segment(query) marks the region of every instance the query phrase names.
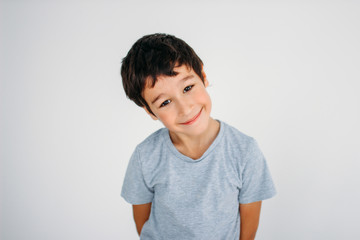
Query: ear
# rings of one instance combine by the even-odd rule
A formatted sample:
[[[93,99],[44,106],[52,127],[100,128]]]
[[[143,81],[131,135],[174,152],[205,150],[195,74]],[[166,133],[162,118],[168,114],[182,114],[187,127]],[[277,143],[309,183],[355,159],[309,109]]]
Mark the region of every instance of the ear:
[[[209,83],[207,79],[207,77],[204,71],[203,66],[202,68],[202,76],[203,74],[205,88],[208,87]]]
[[[148,109],[144,106],[143,108],[146,112],[149,116],[150,114],[150,117],[154,120],[158,120],[158,118],[148,111]]]

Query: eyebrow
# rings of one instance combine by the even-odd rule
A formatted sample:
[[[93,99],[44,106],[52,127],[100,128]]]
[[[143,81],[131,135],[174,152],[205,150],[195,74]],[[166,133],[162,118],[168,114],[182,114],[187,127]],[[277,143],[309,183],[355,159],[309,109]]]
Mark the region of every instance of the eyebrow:
[[[186,81],[193,78],[195,76],[191,74],[191,75],[186,76],[179,81]],[[153,104],[164,94],[162,93],[158,95],[151,103],[152,104]]]

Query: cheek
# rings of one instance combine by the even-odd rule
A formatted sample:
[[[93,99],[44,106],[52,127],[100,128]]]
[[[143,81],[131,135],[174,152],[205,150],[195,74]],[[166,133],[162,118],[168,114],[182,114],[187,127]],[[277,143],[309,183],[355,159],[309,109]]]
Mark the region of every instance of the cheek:
[[[170,122],[173,118],[174,115],[175,117],[175,114],[172,114],[172,113],[169,109],[160,113],[158,113],[159,120],[164,123]]]
[[[211,107],[211,100],[209,95],[205,89],[204,91],[200,92],[202,93],[198,95],[198,99],[197,100],[203,104],[208,106]]]
[[[202,94],[201,99],[198,100],[200,100],[202,105],[205,107],[207,115],[210,115],[212,108],[212,104],[211,99],[208,93],[205,91],[206,92]]]

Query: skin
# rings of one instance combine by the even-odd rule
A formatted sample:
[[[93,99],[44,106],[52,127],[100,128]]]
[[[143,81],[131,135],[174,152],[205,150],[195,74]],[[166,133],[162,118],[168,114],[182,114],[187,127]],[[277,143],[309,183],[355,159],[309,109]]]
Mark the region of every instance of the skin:
[[[262,200],[261,201],[255,202],[247,204],[240,204],[239,207],[241,221],[240,228],[240,240],[251,240],[255,239],[255,237],[259,223]]]
[[[145,223],[148,219],[150,215],[151,209],[151,203],[152,205],[151,201],[150,203],[138,205],[133,205],[133,214],[136,226],[137,231],[139,235],[140,236],[142,228]]]
[[[150,87],[150,80],[141,94],[148,104],[154,115],[152,114],[144,107],[144,109],[152,119],[161,121],[165,127],[169,130],[170,137],[175,147],[183,154],[193,159],[199,159],[215,139],[220,129],[219,122],[210,117],[211,109],[212,106],[210,97],[206,90],[209,84],[206,75],[203,70],[204,83],[201,79],[193,70],[184,65],[174,68],[174,71],[179,73],[175,76],[159,76],[157,81],[154,87]],[[239,205],[239,209],[241,218],[240,235],[240,240],[247,240],[254,239],[258,227],[261,205],[261,201],[259,202]],[[151,210],[151,203],[139,205],[133,205],[133,214],[139,236],[143,226],[150,216]]]
[[[183,154],[191,158],[195,159],[201,156],[211,144],[216,137],[220,128],[220,123],[210,117],[210,114],[212,105],[210,97],[205,89],[209,83],[203,71],[204,83],[200,78],[192,69],[187,68],[186,64],[181,66],[174,68],[174,72],[178,72],[177,76],[170,77],[168,76],[159,76],[158,80],[153,88],[149,87],[149,83],[145,88],[143,92],[143,97],[146,101],[154,114],[149,113],[144,106],[144,109],[152,119],[161,121],[169,131],[171,139],[175,147]],[[198,115],[199,115],[195,122],[188,124],[184,124]]]

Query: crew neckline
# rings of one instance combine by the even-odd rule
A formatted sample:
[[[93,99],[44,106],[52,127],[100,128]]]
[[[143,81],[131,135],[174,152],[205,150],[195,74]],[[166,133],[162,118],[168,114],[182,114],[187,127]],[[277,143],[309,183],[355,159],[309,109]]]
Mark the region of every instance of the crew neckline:
[[[164,134],[165,140],[165,141],[167,145],[175,156],[187,162],[196,163],[201,161],[209,155],[212,150],[213,152],[213,150],[220,141],[223,135],[224,129],[224,123],[221,121],[217,119],[214,119],[220,123],[220,129],[217,135],[214,140],[208,148],[201,157],[197,159],[193,159],[185,155],[178,151],[178,150],[174,145],[171,140],[169,132],[169,130],[165,128]]]

